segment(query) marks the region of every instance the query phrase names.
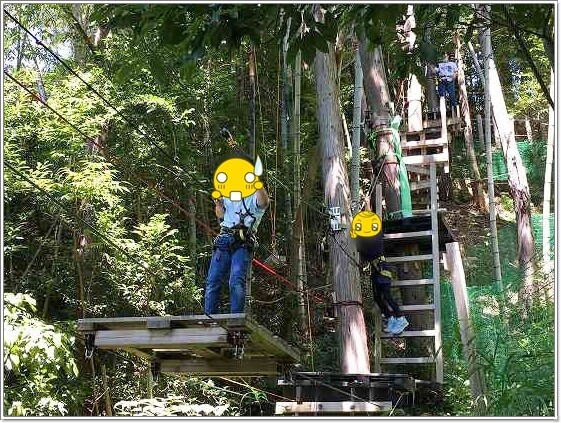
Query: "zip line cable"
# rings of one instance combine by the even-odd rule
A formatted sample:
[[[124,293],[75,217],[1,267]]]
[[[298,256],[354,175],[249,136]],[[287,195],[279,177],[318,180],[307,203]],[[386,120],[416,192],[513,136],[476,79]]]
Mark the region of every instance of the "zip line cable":
[[[156,143],[152,141],[150,137],[131,122],[114,106],[94,88],[89,83],[79,76],[77,72],[75,71],[47,46],[33,34],[8,12],[4,10],[7,15],[27,33],[36,40],[37,44],[44,48],[59,61],[59,62],[82,82],[106,104],[114,110],[131,126],[145,137],[145,138],[168,158],[179,165],[177,167],[184,173],[188,175],[194,181],[203,188],[203,191],[209,193],[209,191],[205,184],[204,184],[193,175],[182,168],[176,158],[170,155]],[[89,140],[90,138],[81,131],[77,130]],[[37,95],[31,93],[36,99],[40,100]],[[289,280],[285,278],[280,278],[286,283]],[[293,289],[296,290],[296,286],[292,283]],[[163,168],[169,171],[170,170],[164,167]],[[254,258],[254,264],[257,259]],[[51,110],[53,109],[49,106]],[[66,122],[69,122],[65,119]]]
[[[125,250],[108,237],[100,232],[92,225],[82,218],[73,213],[73,218],[86,226],[96,235],[116,250],[124,254],[132,261],[139,265],[143,269],[150,273],[152,272],[144,266],[146,265],[137,258],[132,256],[129,252]],[[15,173],[24,180],[44,194],[47,198],[49,200],[63,210],[67,208],[62,204],[43,188],[38,185],[8,161],[4,161],[4,165],[8,167],[11,171]],[[204,312],[204,308],[199,300],[195,300],[203,309],[203,314],[207,316],[225,330],[228,331],[228,328],[218,321],[211,315]],[[68,222],[72,226],[76,226],[70,222]],[[59,214],[60,219],[64,217]]]
[[[136,125],[135,125],[114,106],[90,84],[86,81],[64,61],[45,44],[33,34],[14,17],[8,12],[5,10],[3,11],[19,26],[36,41],[38,45],[44,48],[59,62],[82,82],[86,85],[87,88],[98,96],[104,103],[117,112],[118,115],[134,129],[144,136],[148,142],[152,144],[168,158],[173,162],[178,164],[178,169],[188,176],[200,186],[203,187],[203,191],[209,193],[209,191],[205,184],[204,184],[193,175],[182,168],[177,158],[170,155],[160,146],[156,143],[152,141],[150,137]],[[317,212],[317,213],[328,216],[329,214],[324,211],[319,209],[307,202],[302,202]],[[288,187],[274,176],[269,175],[286,189]],[[345,255],[349,256],[348,251]],[[163,168],[169,171],[170,170],[164,167]],[[36,99],[37,95],[33,95]]]
[[[138,131],[143,137],[166,157],[176,164],[180,171],[194,179],[194,176],[183,168],[177,157],[172,156],[157,143],[144,131],[132,122],[116,107],[89,83],[86,81],[50,48],[46,45],[14,17],[4,8],[4,13],[9,17],[22,29],[35,40],[36,44],[42,47],[46,50],[72,74],[78,78],[88,89],[99,97],[108,107],[112,109],[134,130]]]
[[[28,34],[35,40],[37,44],[44,48],[54,57],[67,69],[81,81],[85,84],[88,89],[94,93],[107,105],[117,112],[119,116],[140,133],[153,145],[168,158],[173,162],[178,164],[177,168],[186,174],[198,184],[203,185],[196,177],[182,168],[177,158],[170,155],[158,144],[152,141],[150,137],[143,131],[135,125],[114,106],[90,84],[82,78],[54,52],[33,34],[8,12],[4,10],[5,13]],[[252,264],[258,264],[259,267],[278,278],[297,292],[305,293],[300,290],[286,278],[282,277],[273,270],[253,257]],[[347,257],[349,257],[355,265],[360,266],[342,245],[334,238],[337,244],[343,251]],[[325,212],[308,203],[307,205],[323,215],[329,215]],[[318,294],[313,293],[312,301],[317,302]],[[287,186],[274,176],[273,177],[276,181],[284,187]],[[204,187],[206,192],[209,192],[205,185]],[[79,132],[85,136],[80,130]],[[38,96],[34,95],[35,99]],[[170,170],[164,167],[165,170]]]
[[[37,95],[6,71],[3,72],[18,85],[31,95],[35,100],[39,101],[71,127],[84,137],[86,141],[90,142],[93,138],[86,134],[68,120]],[[253,257],[253,264],[257,264],[259,267],[278,279],[294,291],[301,292],[288,278],[284,277],[274,270],[257,259]],[[170,198],[164,194],[155,186],[153,186],[142,178],[137,176],[138,179],[145,183],[149,189],[154,189],[161,198],[163,198],[188,216],[192,216],[192,213],[188,211],[178,202]],[[208,233],[217,234],[214,230],[195,216],[194,216],[197,223]],[[315,301],[325,302],[326,300],[319,295],[314,296]],[[92,142],[103,150],[105,148],[95,141]],[[261,247],[266,249],[268,251],[265,247]]]

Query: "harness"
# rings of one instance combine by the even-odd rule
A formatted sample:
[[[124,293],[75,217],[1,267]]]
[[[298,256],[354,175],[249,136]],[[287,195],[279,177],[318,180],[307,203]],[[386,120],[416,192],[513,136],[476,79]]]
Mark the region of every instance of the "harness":
[[[213,246],[213,250],[217,249],[230,252],[231,253],[244,246],[248,251],[252,251],[257,243],[256,237],[253,228],[254,224],[256,221],[255,215],[249,210],[242,197],[242,204],[245,210],[245,214],[241,211],[237,212],[239,219],[239,223],[230,228],[226,227],[222,227],[218,236],[214,239]],[[244,225],[245,219],[248,216],[253,219],[249,227]],[[233,242],[229,242],[230,236],[233,236]],[[228,236],[228,240],[224,240],[225,237]]]

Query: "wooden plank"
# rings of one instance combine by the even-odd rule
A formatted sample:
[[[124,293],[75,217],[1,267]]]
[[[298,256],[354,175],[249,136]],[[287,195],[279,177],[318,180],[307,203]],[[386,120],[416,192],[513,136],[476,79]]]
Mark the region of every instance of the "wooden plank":
[[[269,352],[276,357],[281,357],[285,359],[290,359],[291,362],[299,362],[301,353],[300,350],[290,345],[281,338],[275,335],[265,327],[258,324],[248,317],[246,320],[246,326],[251,334],[252,343],[258,344],[262,349]]]
[[[127,347],[132,348],[156,348],[160,349],[169,348],[183,348],[188,349],[188,345],[205,345],[212,344],[216,346],[228,346],[227,337],[227,331],[220,327],[202,327],[200,328],[178,328],[166,330],[132,329],[134,330],[97,330],[95,338],[95,346],[104,349],[118,349]]]
[[[149,329],[167,329],[171,327],[171,316],[158,316],[154,317],[148,317],[146,321],[146,328]]]
[[[433,139],[427,139],[415,141],[405,141],[401,143],[402,150],[406,150],[419,148],[426,147],[437,147],[446,146],[449,144],[445,138],[440,137]]]
[[[398,335],[388,334],[390,333],[385,333],[381,334],[381,338],[407,337],[433,337],[435,334],[435,330],[421,330],[417,331],[405,331]]]
[[[449,155],[447,150],[440,153],[433,154],[429,155],[423,155],[403,156],[402,161],[407,165],[427,165],[431,163],[449,163]]]
[[[235,314],[195,315],[165,316],[106,317],[98,318],[87,318],[78,320],[78,330],[107,329],[142,328],[146,328],[149,320],[154,321],[161,319],[168,318],[170,322],[170,327],[183,327],[207,325],[240,326],[244,325],[246,317],[245,313],[233,313]]]
[[[416,191],[424,189],[430,188],[430,181],[414,181],[410,182],[410,190],[412,191]]]
[[[421,261],[432,260],[433,256],[432,254],[424,254],[420,255],[403,256],[391,257],[386,257],[386,261],[392,263],[400,263],[404,262]]]
[[[176,359],[160,360],[160,368],[162,373],[181,374],[189,374],[203,376],[257,376],[274,375],[278,374],[278,364],[275,359],[267,358],[235,359],[230,359],[223,358],[219,359]]]
[[[304,414],[313,413],[365,413],[390,411],[392,408],[392,401],[371,401],[367,402],[351,401],[337,401],[333,402],[325,401],[303,402],[299,403],[294,401],[292,402],[276,402],[275,407],[275,414],[293,414],[300,413]]]
[[[434,357],[393,357],[391,358],[381,358],[381,362],[385,364],[434,364],[435,362]]]
[[[410,172],[419,174],[424,175],[429,175],[429,171],[426,167],[411,165],[407,165],[406,168],[407,171]]]

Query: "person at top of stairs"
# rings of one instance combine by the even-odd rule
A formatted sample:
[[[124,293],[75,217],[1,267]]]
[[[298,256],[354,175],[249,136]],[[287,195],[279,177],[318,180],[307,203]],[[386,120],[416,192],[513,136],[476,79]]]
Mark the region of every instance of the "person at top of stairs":
[[[393,278],[390,265],[386,260],[384,256],[384,247],[382,222],[378,215],[371,211],[370,198],[366,197],[366,210],[357,214],[353,219],[350,236],[354,239],[362,262],[367,262],[370,266],[370,275],[372,286],[373,298],[380,308],[382,315],[387,319],[386,324],[383,330],[394,335],[400,334],[409,324],[392,295],[390,289]]]
[[[457,78],[458,68],[455,62],[451,60],[448,53],[444,51],[443,57],[443,61],[439,63],[435,70],[437,72],[439,81],[438,86],[438,92],[440,97],[444,97],[448,93],[451,109],[454,110],[457,103],[455,89],[455,79]]]

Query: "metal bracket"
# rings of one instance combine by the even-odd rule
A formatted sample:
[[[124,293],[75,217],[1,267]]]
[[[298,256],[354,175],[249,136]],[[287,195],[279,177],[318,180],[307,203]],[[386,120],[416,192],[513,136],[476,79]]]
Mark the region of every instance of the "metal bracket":
[[[85,334],[85,357],[87,360],[92,358],[93,353],[95,348],[95,333],[89,333]]]
[[[150,364],[150,370],[152,374],[152,378],[154,382],[154,383],[158,383],[159,377],[161,373],[161,363],[158,361],[152,361]]]
[[[341,211],[339,206],[333,206],[328,209],[328,210],[330,217],[330,225],[332,230],[334,231],[338,231],[343,229],[343,227],[341,223]]]
[[[244,350],[244,343],[246,339],[246,333],[240,330],[235,330],[233,331],[229,331],[227,335],[227,340],[229,344],[233,347],[233,357],[239,359],[243,358]]]

